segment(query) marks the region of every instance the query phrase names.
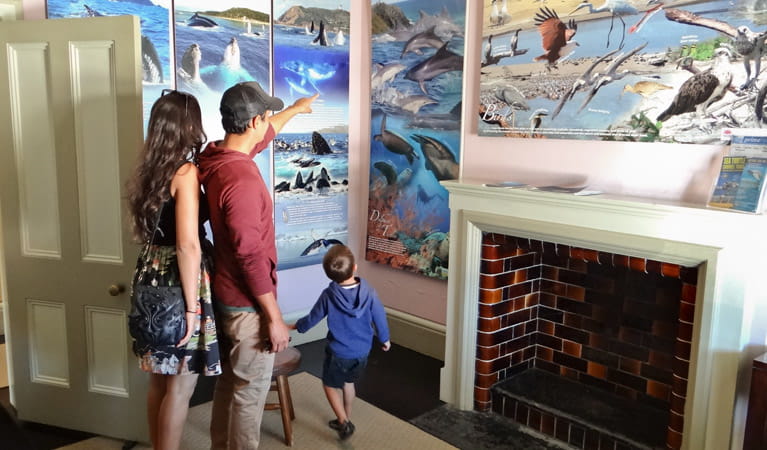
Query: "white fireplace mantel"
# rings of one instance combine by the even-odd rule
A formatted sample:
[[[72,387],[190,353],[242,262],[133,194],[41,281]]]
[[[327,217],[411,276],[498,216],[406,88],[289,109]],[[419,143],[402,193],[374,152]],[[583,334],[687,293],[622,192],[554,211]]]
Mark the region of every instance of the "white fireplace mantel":
[[[761,270],[767,247],[767,217],[650,200],[603,195],[585,196],[520,189],[485,187],[481,181],[442,181],[450,194],[451,236],[446,333],[445,365],[441,372],[440,399],[463,409],[473,409],[474,376],[482,232],[493,232],[690,266],[701,265],[696,302],[694,331],[685,414],[683,449],[691,450],[739,449],[742,445],[751,361],[754,356],[764,351],[767,332],[767,284]]]

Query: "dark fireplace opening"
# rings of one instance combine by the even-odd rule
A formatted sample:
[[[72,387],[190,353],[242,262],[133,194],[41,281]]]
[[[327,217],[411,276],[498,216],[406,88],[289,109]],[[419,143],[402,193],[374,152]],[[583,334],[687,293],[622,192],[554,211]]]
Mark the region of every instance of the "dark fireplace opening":
[[[698,268],[524,238],[485,233],[482,244],[475,386],[475,409],[500,413],[537,431],[584,449],[680,448],[683,430],[684,410],[692,337]]]

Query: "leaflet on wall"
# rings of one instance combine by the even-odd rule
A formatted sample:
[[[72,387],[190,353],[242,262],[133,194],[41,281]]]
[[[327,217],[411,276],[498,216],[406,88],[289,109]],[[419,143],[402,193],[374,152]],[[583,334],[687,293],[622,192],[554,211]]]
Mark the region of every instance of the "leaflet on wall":
[[[97,0],[93,1],[47,0],[48,18],[71,18],[122,15],[135,15],[140,17],[143,99],[145,130],[153,102],[160,96],[162,89],[174,87],[173,71],[171,64],[172,45],[171,40],[172,33],[170,27],[171,21],[170,0],[166,3],[145,1],[141,2],[125,0]]]
[[[763,209],[764,192],[767,180],[767,131],[762,129],[735,129],[732,134],[731,144],[723,157],[719,175],[708,202],[708,206],[753,213],[761,213]]]
[[[586,139],[620,141],[699,143],[718,143],[721,129],[732,127],[754,127],[764,119],[764,104],[767,88],[761,88],[760,61],[767,56],[758,11],[747,2],[711,1],[707,2],[626,0],[599,2],[568,0],[556,3],[523,3],[504,0],[484,0],[483,36],[480,74],[479,135],[486,136]]]
[[[219,108],[221,96],[227,88],[237,83],[247,81],[258,81],[266,91],[270,91],[271,5],[269,0],[249,1],[241,0],[235,1],[201,2],[197,0],[176,0],[174,4],[175,58],[177,89],[194,94],[200,103],[203,116],[203,125],[209,140],[219,140],[225,136],[221,125]],[[267,185],[271,185],[271,149],[267,148],[254,158]]]
[[[290,121],[275,140],[274,153],[275,222],[278,258],[278,268],[284,269],[320,263],[328,248],[337,243],[348,243],[348,193],[349,54],[350,0],[275,0],[274,5],[274,93],[288,105],[300,98],[320,94],[313,104],[311,114],[297,116]]]
[[[373,0],[372,5],[372,75],[371,79],[372,113],[369,199],[366,256],[368,260],[439,279],[447,278],[449,238],[449,212],[447,191],[440,185],[440,181],[458,178],[460,141],[464,42],[465,2],[461,0],[437,0],[385,1]]]

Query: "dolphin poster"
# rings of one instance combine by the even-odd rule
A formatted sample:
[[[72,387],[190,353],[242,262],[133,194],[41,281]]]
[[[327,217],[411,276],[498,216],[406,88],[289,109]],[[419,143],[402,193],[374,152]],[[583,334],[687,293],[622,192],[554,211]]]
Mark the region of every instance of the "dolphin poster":
[[[268,0],[252,1],[230,1],[206,2],[198,0],[175,0],[174,5],[175,53],[176,80],[178,89],[195,95],[201,105],[203,117],[203,125],[209,140],[223,139],[224,133],[220,120],[219,107],[221,96],[226,89],[237,83],[247,81],[258,81],[268,92],[270,88],[271,6]],[[254,158],[268,186],[271,182],[271,151],[267,148]]]
[[[171,62],[171,56],[170,5],[170,1],[106,0],[81,1],[63,0],[47,0],[47,6],[48,18],[69,18],[106,16],[131,14],[140,17],[141,39],[141,50],[144,110],[143,114],[145,127],[148,120],[152,104],[160,95],[162,89],[173,87],[173,74]]]
[[[372,70],[371,79],[372,113],[369,198],[366,255],[366,259],[434,278],[446,279],[448,266],[449,220],[448,193],[438,182],[458,178],[461,121],[465,10],[465,2],[461,0],[412,0],[406,1],[372,0]]]
[[[320,263],[328,248],[337,243],[348,244],[348,165],[349,143],[348,135],[349,109],[349,60],[350,0],[275,0],[273,4],[274,22],[274,92],[289,106],[299,98],[320,94],[312,106],[313,114],[295,116],[274,141],[274,169],[275,223],[279,270]]]
[[[479,135],[537,138],[558,138],[703,144],[720,142],[723,128],[761,127],[765,121],[764,100],[767,95],[761,63],[766,56],[764,8],[754,0],[680,1],[634,0],[566,0],[556,3],[522,3],[509,0],[484,0],[480,90],[479,117]]]

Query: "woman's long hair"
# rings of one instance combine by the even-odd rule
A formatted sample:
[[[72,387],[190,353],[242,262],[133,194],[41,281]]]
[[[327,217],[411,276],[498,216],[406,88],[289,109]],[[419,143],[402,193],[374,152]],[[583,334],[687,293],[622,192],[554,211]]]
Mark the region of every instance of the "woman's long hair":
[[[203,130],[199,103],[193,95],[173,90],[163,90],[163,95],[153,104],[150,116],[147,135],[134,172],[127,186],[129,211],[132,216],[134,238],[139,241],[145,241],[151,238],[161,205],[170,198],[170,183],[178,168],[186,161],[196,162],[200,151],[207,138]]]

